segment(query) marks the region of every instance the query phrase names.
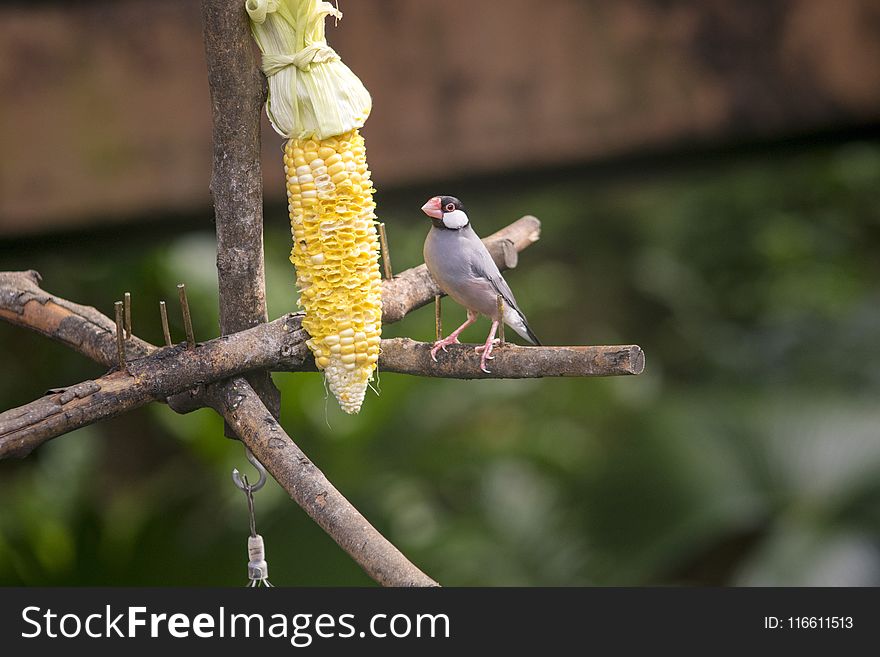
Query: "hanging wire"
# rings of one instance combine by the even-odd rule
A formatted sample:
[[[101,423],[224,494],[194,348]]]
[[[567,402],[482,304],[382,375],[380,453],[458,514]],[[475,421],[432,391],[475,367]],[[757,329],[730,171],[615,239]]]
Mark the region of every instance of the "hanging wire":
[[[252,492],[257,492],[265,485],[267,478],[267,474],[264,467],[256,458],[250,450],[246,446],[245,450],[247,459],[259,473],[259,478],[256,484],[250,487]],[[243,491],[246,491],[246,477],[243,484],[243,477],[235,467],[232,472],[232,478],[236,486]]]
[[[249,449],[245,449],[247,458],[259,472],[259,478],[256,484],[251,485],[246,475],[241,475],[237,469],[233,470],[232,477],[236,486],[245,493],[247,501],[250,533],[248,539],[248,587],[273,587],[268,578],[268,566],[265,556],[265,547],[263,539],[256,531],[256,527],[253,494],[264,486],[267,478],[265,470]]]

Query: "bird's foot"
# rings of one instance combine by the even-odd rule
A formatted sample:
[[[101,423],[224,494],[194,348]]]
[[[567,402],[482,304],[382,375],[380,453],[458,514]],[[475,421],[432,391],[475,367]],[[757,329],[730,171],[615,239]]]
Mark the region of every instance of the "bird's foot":
[[[437,362],[436,354],[441,349],[446,353],[446,346],[453,344],[460,344],[458,337],[454,335],[451,335],[446,338],[439,340],[434,343],[430,352],[431,357],[434,362]]]
[[[489,353],[491,353],[493,346],[499,344],[501,339],[495,338],[490,342],[485,343],[487,344],[476,346],[474,351],[479,354],[488,349]],[[489,357],[490,360],[495,357]]]
[[[480,365],[480,370],[488,374],[492,373],[487,368],[487,361],[495,358],[491,354],[494,345],[499,343],[501,339],[495,338],[497,339],[487,340],[486,344],[475,347],[475,353],[482,353]]]

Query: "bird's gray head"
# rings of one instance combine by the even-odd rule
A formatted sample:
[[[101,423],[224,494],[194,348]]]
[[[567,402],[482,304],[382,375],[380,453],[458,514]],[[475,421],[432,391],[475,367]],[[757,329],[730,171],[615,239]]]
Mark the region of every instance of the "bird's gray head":
[[[467,215],[460,200],[451,196],[435,196],[428,200],[421,208],[423,212],[431,218],[434,226],[441,229],[458,230],[468,225],[469,220]]]

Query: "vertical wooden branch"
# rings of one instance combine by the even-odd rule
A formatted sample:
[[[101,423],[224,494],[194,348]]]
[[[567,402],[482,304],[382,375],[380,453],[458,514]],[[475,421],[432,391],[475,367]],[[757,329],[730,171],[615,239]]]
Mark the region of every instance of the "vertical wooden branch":
[[[263,241],[262,184],[260,157],[260,117],[266,94],[266,82],[260,71],[256,53],[251,43],[248,20],[242,0],[202,0],[204,33],[211,100],[214,150],[211,186],[216,218],[218,279],[220,294],[220,330],[225,335],[249,328],[267,321]],[[257,372],[246,377],[274,416],[279,416],[280,394],[273,384],[268,372]]]

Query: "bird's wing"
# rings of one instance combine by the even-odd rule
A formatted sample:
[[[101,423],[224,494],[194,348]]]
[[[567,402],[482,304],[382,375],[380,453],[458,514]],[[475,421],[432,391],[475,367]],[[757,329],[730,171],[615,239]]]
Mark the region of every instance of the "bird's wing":
[[[485,279],[490,283],[496,294],[500,294],[507,305],[514,309],[522,316],[522,312],[517,304],[513,293],[491,256],[484,243],[477,238],[478,244],[473,245],[471,257],[469,260],[472,274],[476,277]]]
[[[506,305],[518,315],[522,323],[521,329],[526,333],[522,336],[536,344],[541,344],[530,328],[523,312],[519,307],[512,291],[482,241],[477,238],[478,245],[474,245],[470,260],[472,274],[477,278],[487,280],[496,295],[501,295]]]

